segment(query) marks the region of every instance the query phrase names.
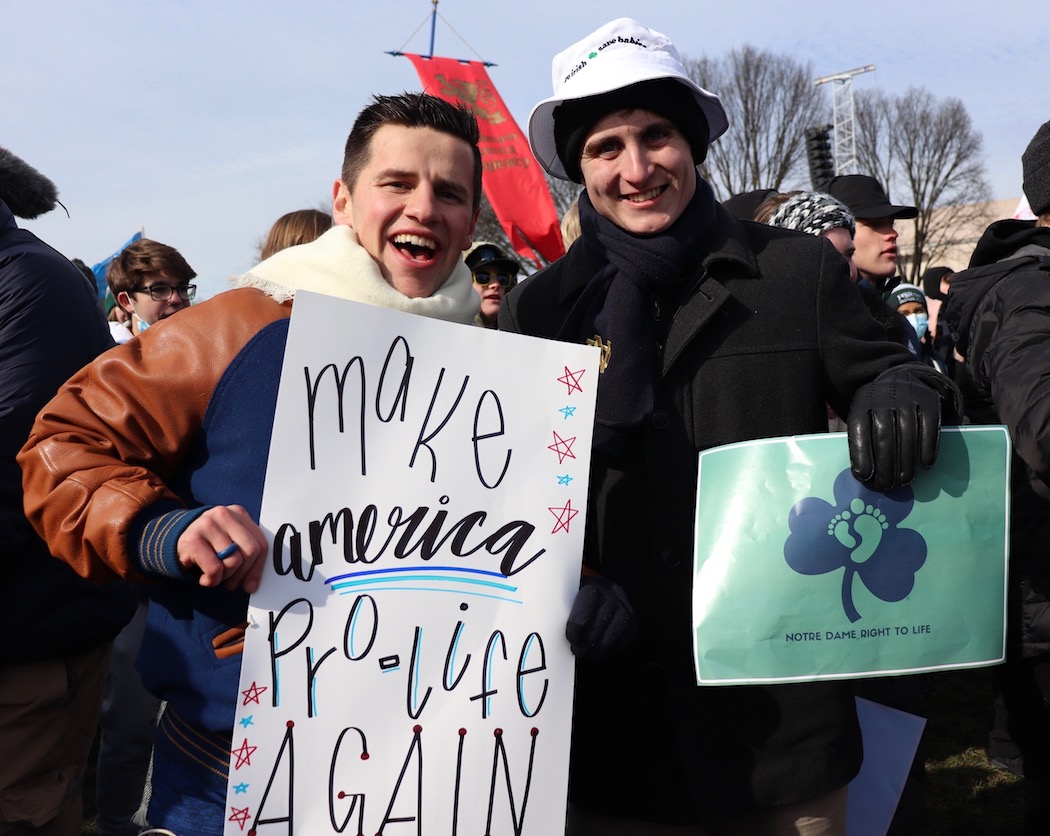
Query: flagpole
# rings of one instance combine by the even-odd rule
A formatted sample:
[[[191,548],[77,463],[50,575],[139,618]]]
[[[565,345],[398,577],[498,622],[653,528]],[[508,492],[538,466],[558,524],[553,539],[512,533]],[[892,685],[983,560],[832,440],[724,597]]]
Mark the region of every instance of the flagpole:
[[[432,9],[431,21],[430,44],[428,58],[432,58],[434,54],[435,38],[436,23],[438,0],[432,0],[433,10]]]
[[[434,58],[437,11],[439,0],[431,0],[433,8],[430,18],[431,24],[429,51],[428,55],[420,55],[419,57],[429,60]],[[426,22],[425,18],[423,20],[402,47],[398,50],[385,51],[385,53],[393,57],[402,57],[406,55],[403,51],[404,47],[418,32]],[[494,67],[499,65],[492,62],[484,60],[469,44],[466,45],[478,56],[478,62],[487,67]],[[471,59],[456,59],[468,64]],[[457,36],[460,34],[453,29],[453,31]]]
[[[435,34],[439,0],[432,0],[430,54],[405,53],[400,50],[386,52],[392,56],[407,56],[415,68],[425,92],[469,108],[477,118],[481,141],[482,166],[491,166],[484,180],[485,193],[505,231],[510,227],[509,243],[524,260],[538,267],[563,255],[565,250],[558,226],[558,217],[548,186],[528,147],[528,142],[514,121],[488,76],[486,68],[495,65],[485,60],[472,49],[479,60],[435,57]],[[530,194],[530,207],[520,206],[522,192]],[[406,42],[410,41],[426,23],[425,17]],[[529,235],[522,231],[522,226],[528,227]]]

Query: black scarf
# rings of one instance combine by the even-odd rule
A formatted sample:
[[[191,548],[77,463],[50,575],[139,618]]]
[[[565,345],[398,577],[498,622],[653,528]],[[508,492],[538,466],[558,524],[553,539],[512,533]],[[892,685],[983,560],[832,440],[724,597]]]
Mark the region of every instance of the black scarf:
[[[608,365],[601,375],[597,397],[594,447],[615,455],[621,452],[629,432],[640,426],[652,412],[657,355],[650,311],[653,303],[683,280],[710,250],[716,215],[714,194],[704,179],[697,177],[696,193],[679,218],[664,232],[648,236],[630,234],[594,210],[585,190],[578,199],[583,244],[606,263],[590,281],[558,332],[558,338],[579,343],[597,336],[611,347]]]

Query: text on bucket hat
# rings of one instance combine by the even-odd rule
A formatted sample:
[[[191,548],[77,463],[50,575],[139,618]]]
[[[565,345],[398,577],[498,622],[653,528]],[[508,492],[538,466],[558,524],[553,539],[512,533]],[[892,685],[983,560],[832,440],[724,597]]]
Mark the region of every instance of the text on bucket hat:
[[[828,185],[827,192],[847,206],[858,220],[864,220],[881,218],[908,219],[917,217],[918,212],[915,206],[893,205],[882,185],[873,177],[866,175],[850,174],[834,176]]]
[[[1041,215],[1050,209],[1050,120],[1040,127],[1022,155],[1023,183],[1023,190],[1034,215]]]
[[[608,23],[555,56],[552,63],[553,96],[542,101],[533,108],[529,120],[530,145],[539,163],[549,174],[560,179],[571,179],[559,156],[555,133],[555,110],[564,103],[601,95],[643,82],[658,79],[673,79],[687,88],[707,124],[709,144],[728,128],[728,120],[718,96],[702,88],[687,75],[676,48],[666,36],[628,18],[619,18]]]

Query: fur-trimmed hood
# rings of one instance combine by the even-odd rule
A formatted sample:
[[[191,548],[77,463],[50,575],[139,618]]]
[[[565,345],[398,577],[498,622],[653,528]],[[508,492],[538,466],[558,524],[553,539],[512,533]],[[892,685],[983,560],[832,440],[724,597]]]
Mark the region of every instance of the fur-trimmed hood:
[[[53,209],[57,202],[57,189],[53,182],[23,160],[4,148],[0,146],[0,198],[11,210],[16,217],[27,219],[33,219]]]

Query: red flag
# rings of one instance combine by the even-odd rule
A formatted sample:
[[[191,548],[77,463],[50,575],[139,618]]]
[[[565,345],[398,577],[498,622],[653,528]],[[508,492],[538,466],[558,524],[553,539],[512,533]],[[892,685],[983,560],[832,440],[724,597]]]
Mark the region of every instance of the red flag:
[[[427,92],[451,102],[460,102],[471,109],[479,124],[484,191],[511,244],[519,254],[540,266],[536,252],[550,263],[565,253],[556,210],[542,170],[537,163],[525,138],[489,78],[482,62],[406,54],[415,67]]]

